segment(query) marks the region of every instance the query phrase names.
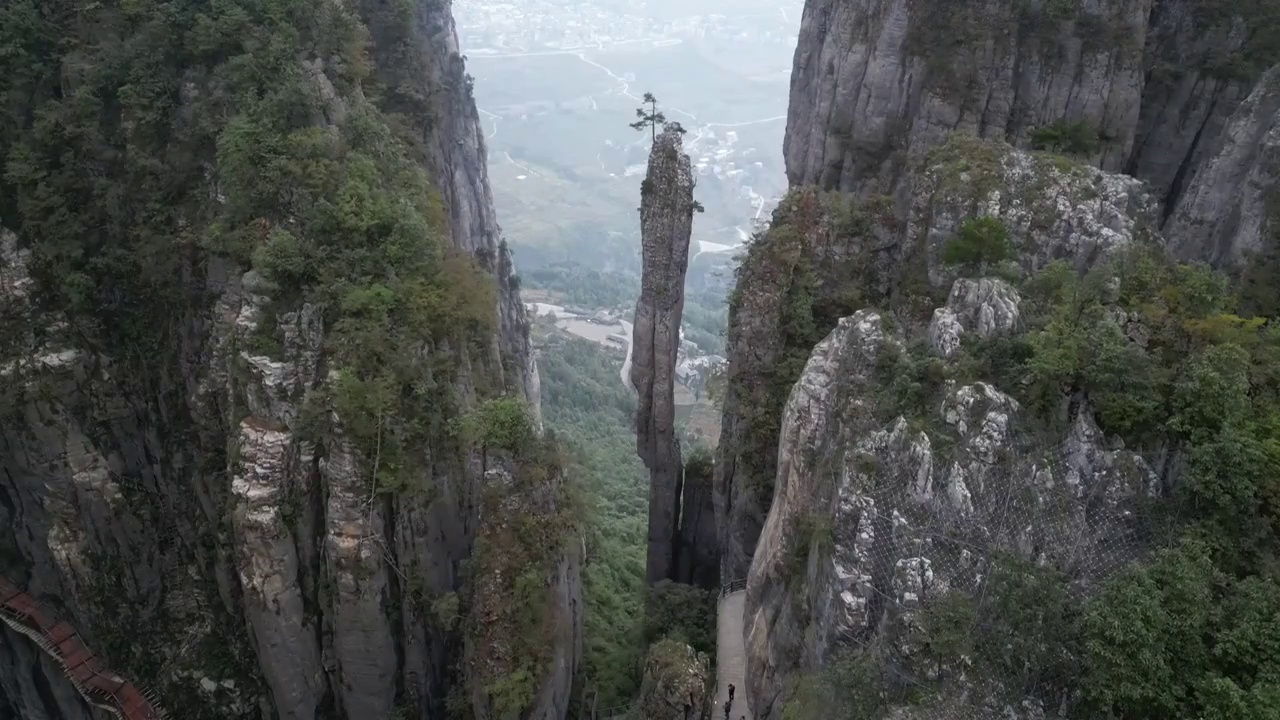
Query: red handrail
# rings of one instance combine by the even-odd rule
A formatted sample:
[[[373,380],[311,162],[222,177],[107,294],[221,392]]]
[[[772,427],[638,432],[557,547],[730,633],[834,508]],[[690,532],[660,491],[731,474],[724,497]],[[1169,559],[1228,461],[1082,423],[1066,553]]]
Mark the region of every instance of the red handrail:
[[[7,578],[0,575],[0,619],[11,627],[35,641],[42,650],[59,662],[65,674],[87,702],[107,710],[123,720],[163,720],[168,716],[133,684],[108,669],[81,640],[78,632],[68,622],[59,620],[56,614]]]

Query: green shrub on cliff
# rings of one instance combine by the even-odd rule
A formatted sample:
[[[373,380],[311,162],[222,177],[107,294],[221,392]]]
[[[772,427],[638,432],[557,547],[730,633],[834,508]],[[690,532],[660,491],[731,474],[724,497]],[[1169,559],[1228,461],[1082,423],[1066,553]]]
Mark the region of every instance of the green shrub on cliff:
[[[1164,496],[1142,505],[1150,515],[1123,547],[1137,562],[1112,577],[1092,575],[1088,567],[1054,567],[996,555],[972,589],[955,582],[946,594],[926,599],[906,625],[914,654],[882,658],[892,641],[873,634],[871,642],[836,656],[824,673],[806,680],[786,712],[839,705],[839,718],[857,718],[890,705],[918,703],[929,709],[954,701],[957,682],[970,690],[981,686],[1002,704],[1031,698],[1078,716],[1136,720],[1177,717],[1257,719],[1275,717],[1280,708],[1280,523],[1280,342],[1275,318],[1242,316],[1229,279],[1203,266],[1172,263],[1153,248],[1133,247],[1118,251],[1083,275],[1066,263],[1053,263],[1020,284],[1023,330],[1013,337],[965,340],[959,357],[934,374],[931,354],[885,348],[876,370],[875,399],[879,419],[936,413],[938,387],[948,380],[989,380],[1022,403],[1021,431],[1062,438],[1069,405],[1086,400],[1111,441],[1155,459],[1177,457],[1163,479]],[[936,464],[948,453],[944,436],[928,427]]]
[[[364,460],[390,483],[412,473],[411,451],[437,439],[457,403],[445,378],[458,359],[434,354],[447,343],[457,353],[477,350],[493,333],[495,295],[492,280],[471,258],[448,249],[447,218],[422,164],[424,134],[404,131],[384,113],[400,96],[382,86],[368,59],[369,37],[355,8],[320,0],[160,1],[79,4],[61,0],[38,4],[24,0],[0,7],[0,74],[6,99],[0,136],[0,216],[30,249],[39,303],[66,312],[80,339],[122,362],[158,367],[173,359],[175,323],[209,303],[199,278],[209,253],[258,271],[273,284],[268,315],[311,303],[322,310],[335,383],[312,403],[335,411]],[[259,350],[282,351],[266,316]],[[332,438],[327,412],[312,412],[316,434]]]
[[[481,498],[481,523],[472,560],[473,576],[471,604],[466,622],[470,650],[468,673],[473,688],[487,695],[497,715],[509,718],[529,709],[549,670],[558,642],[564,639],[554,633],[571,622],[564,614],[578,611],[561,605],[551,593],[557,587],[561,561],[580,552],[584,511],[581,494],[559,442],[552,437],[537,437],[522,430],[507,433],[517,423],[516,412],[500,400],[490,403],[479,415],[495,421],[484,426],[488,430],[500,428],[495,437],[518,440],[522,444],[506,456],[504,476],[487,475]]]
[[[1033,129],[1030,133],[1031,148],[1040,150],[1074,156],[1088,157],[1097,152],[1099,141],[1097,131],[1085,121],[1068,122],[1063,119],[1050,124]]]
[[[961,225],[956,236],[945,242],[942,249],[941,259],[946,265],[963,267],[969,273],[979,275],[986,274],[988,270],[1011,258],[1013,253],[1007,226],[1000,219],[989,216],[981,216],[965,220]]]
[[[649,589],[646,607],[645,639],[651,644],[665,638],[689,645],[696,651],[714,656],[716,644],[716,617],[717,593],[664,579]]]

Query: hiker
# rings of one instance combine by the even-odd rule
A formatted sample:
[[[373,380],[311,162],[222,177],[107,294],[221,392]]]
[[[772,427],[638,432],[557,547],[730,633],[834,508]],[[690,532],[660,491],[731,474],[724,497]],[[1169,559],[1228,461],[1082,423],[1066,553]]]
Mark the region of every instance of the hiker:
[[[731,702],[726,702],[724,709],[725,720],[730,720],[730,710]]]
[[[728,698],[730,703],[733,701],[735,692],[735,686],[731,682],[728,686]]]

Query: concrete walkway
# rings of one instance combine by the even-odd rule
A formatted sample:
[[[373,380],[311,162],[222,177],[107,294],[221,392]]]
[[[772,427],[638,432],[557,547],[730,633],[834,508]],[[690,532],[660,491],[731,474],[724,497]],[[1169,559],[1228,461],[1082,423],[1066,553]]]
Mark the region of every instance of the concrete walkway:
[[[745,590],[739,589],[722,596],[719,601],[717,617],[717,690],[711,720],[725,720],[724,706],[729,696],[728,685],[733,684],[736,689],[730,711],[730,720],[752,720],[753,716],[747,702],[745,690],[745,650],[743,621]]]

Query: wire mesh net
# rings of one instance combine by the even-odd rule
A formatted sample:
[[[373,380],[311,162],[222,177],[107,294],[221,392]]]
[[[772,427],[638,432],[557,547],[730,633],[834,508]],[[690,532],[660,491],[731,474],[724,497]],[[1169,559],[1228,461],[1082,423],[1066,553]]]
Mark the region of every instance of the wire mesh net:
[[[1080,648],[1076,641],[1080,609],[1105,580],[1144,552],[1149,499],[1157,493],[1157,475],[1142,455],[1109,445],[1082,398],[1064,408],[1065,423],[1036,422],[1014,399],[989,384],[946,381],[912,416],[884,414],[886,386],[877,375],[875,341],[856,348],[857,338],[832,353],[840,356],[825,375],[806,372],[813,387],[793,392],[783,440],[803,450],[783,459],[772,522],[786,527],[790,554],[802,560],[752,577],[752,584],[788,584],[807,605],[791,627],[770,628],[771,643],[794,637],[790,669],[765,680],[778,683],[816,665],[825,668],[808,701],[822,709],[793,715],[845,718],[876,717],[939,719],[1053,717],[1067,713],[1076,698]],[[840,407],[833,418],[813,418],[813,408]],[[806,507],[786,509],[806,494],[817,499]]]

